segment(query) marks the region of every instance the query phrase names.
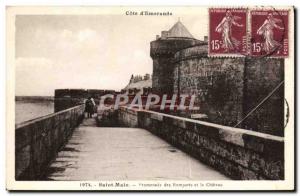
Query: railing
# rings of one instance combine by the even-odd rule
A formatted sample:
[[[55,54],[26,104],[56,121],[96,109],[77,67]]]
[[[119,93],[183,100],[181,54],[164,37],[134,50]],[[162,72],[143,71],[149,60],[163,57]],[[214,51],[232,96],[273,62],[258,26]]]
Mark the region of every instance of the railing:
[[[284,180],[284,138],[282,137],[243,129],[225,126],[207,122],[189,119],[171,115],[151,111],[130,109],[123,107],[118,110],[118,116],[119,124],[126,126],[143,128],[162,138],[171,144],[181,149],[202,162],[212,167],[235,180]]]
[[[84,105],[80,105],[62,111],[24,122],[16,124],[15,133],[15,176],[16,180],[36,180],[44,174],[46,168],[50,162],[56,155],[58,151],[67,141],[71,135],[75,127],[80,124],[84,116]]]

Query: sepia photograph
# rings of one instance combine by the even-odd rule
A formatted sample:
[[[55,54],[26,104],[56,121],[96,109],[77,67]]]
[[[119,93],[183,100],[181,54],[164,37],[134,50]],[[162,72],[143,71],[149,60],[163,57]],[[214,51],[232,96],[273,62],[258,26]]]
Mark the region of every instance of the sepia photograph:
[[[295,189],[294,178],[294,133],[294,7],[242,6],[180,7],[94,7],[32,7],[12,6],[6,8],[7,70],[7,142],[6,189],[11,190],[102,190],[116,191],[137,190],[149,191],[170,190],[210,191],[230,190],[235,191],[248,190],[291,191]]]

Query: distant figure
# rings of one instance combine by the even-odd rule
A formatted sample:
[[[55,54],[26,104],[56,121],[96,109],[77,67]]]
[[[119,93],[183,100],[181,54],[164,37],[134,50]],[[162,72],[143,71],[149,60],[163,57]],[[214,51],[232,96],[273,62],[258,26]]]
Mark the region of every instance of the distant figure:
[[[95,102],[93,98],[91,98],[91,100],[93,104],[94,112],[92,113],[97,113],[97,107]]]
[[[90,118],[91,118],[94,112],[94,105],[91,97],[89,97],[85,102],[85,110],[87,113],[87,117]]]
[[[284,27],[282,27],[276,24],[276,23],[280,23],[282,22],[280,19],[274,18],[272,13],[269,13],[266,20],[264,22],[257,31],[258,36],[259,35],[262,35],[265,41],[265,42],[263,45],[263,50],[268,53],[272,52],[278,48],[281,47],[281,44],[274,39],[274,28],[284,31]]]

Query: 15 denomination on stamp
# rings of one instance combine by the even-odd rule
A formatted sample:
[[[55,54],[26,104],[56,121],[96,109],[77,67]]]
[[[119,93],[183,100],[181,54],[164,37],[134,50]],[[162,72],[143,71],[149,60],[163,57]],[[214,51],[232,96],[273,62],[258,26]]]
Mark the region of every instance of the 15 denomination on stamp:
[[[288,18],[289,12],[286,10],[268,10],[250,10],[251,36],[251,56],[264,56],[283,57],[287,57],[289,53],[288,48],[289,48],[288,41]]]
[[[212,55],[218,55],[218,56],[222,55],[226,56],[233,55],[243,55],[247,54],[247,9],[243,8],[210,8],[209,11],[209,54]]]

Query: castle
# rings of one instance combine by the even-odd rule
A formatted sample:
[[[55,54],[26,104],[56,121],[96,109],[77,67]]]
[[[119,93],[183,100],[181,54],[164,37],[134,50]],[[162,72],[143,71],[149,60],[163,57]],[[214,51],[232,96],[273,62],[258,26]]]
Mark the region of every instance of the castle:
[[[149,74],[145,76],[132,76],[127,86],[123,89],[121,93],[132,95],[154,93],[159,95],[166,94],[182,94],[197,95],[196,104],[201,107],[197,114],[187,111],[175,114],[191,118],[192,115],[203,116],[207,117],[208,121],[218,124],[248,129],[280,136],[284,136],[284,85],[279,86],[284,80],[284,59],[280,58],[258,57],[212,57],[208,56],[208,45],[207,36],[202,40],[196,39],[179,20],[170,30],[161,32],[161,36],[157,35],[155,40],[150,43],[150,55],[153,60],[153,69],[152,80]],[[55,111],[59,111],[80,103],[82,103],[82,99],[92,95],[98,103],[101,96],[108,93],[113,94],[119,94],[120,92],[110,90],[84,89],[57,89],[55,92]]]
[[[197,96],[197,101],[200,106],[200,113],[208,116],[209,120],[214,123],[243,128],[268,133],[275,135],[284,135],[284,85],[280,86],[265,102],[261,103],[284,79],[284,59],[280,58],[238,57],[209,57],[207,37],[202,40],[195,39],[192,35],[179,20],[169,31],[162,31],[161,36],[157,35],[155,40],[151,42],[150,47],[151,47],[150,54],[153,60],[153,68],[152,91],[157,94],[193,94]],[[185,113],[184,115],[188,116],[191,114]]]
[[[146,95],[152,92],[152,80],[150,74],[145,74],[144,76],[138,75],[134,76],[133,74],[131,77],[129,83],[125,88],[121,90],[121,93],[131,95],[137,95],[135,94],[142,95]]]

